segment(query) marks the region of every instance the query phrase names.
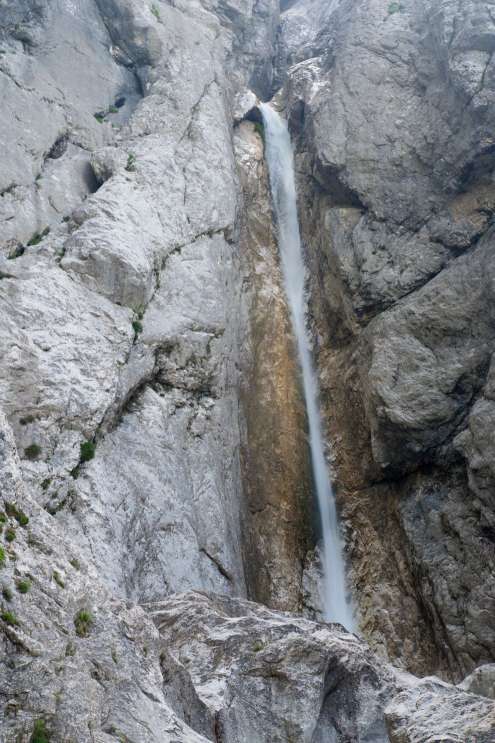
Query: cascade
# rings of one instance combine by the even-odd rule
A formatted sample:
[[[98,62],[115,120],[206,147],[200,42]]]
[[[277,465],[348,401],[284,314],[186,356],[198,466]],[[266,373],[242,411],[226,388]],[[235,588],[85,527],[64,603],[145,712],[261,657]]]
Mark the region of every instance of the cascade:
[[[307,413],[312,467],[321,524],[322,541],[323,592],[325,619],[341,623],[352,632],[355,622],[351,605],[347,597],[342,543],[340,535],[335,498],[325,457],[321,417],[319,410],[319,387],[313,363],[306,318],[307,303],[305,288],[306,273],[301,242],[297,210],[293,152],[290,136],[286,122],[269,104],[262,104],[261,109],[264,123],[267,160],[274,208],[277,221],[279,249],[285,286],[297,347],[302,374],[303,390]]]

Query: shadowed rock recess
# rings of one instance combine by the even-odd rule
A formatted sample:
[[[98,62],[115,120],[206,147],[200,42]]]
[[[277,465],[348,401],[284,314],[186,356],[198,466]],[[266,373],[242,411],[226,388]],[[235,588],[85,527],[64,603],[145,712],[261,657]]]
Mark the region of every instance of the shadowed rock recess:
[[[0,314],[0,743],[14,743],[492,743],[495,739],[495,253],[495,3],[488,0],[0,0]],[[257,102],[272,100],[288,120],[294,144],[301,230],[308,266],[309,319],[322,393],[321,403],[341,515],[349,578],[363,639],[321,620],[317,523],[298,362],[284,290]]]

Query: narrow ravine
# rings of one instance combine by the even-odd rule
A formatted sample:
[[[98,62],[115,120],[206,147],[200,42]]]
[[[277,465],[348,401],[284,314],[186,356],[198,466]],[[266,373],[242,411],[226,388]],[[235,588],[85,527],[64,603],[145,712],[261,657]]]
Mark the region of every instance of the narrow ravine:
[[[345,568],[335,500],[325,456],[319,402],[319,389],[313,363],[306,321],[305,269],[298,221],[292,145],[287,125],[283,118],[266,103],[261,108],[265,127],[266,153],[275,212],[277,220],[279,248],[286,291],[290,308],[293,327],[297,342],[308,421],[312,467],[321,523],[324,615],[327,620],[339,622],[352,631],[356,623],[346,589]]]

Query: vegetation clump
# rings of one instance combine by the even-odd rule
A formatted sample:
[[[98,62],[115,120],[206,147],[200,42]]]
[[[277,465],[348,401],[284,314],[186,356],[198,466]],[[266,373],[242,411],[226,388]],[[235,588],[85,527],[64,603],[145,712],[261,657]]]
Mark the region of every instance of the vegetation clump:
[[[136,168],[136,158],[135,154],[129,152],[128,156],[127,163],[125,167],[126,171],[131,172],[135,172]]]
[[[9,602],[13,599],[13,594],[11,590],[8,586],[3,586],[2,589],[2,595],[5,600]]]
[[[74,622],[76,633],[79,637],[86,637],[88,635],[94,620],[92,615],[89,611],[85,610],[81,610],[74,616]]]
[[[142,331],[143,330],[143,326],[140,320],[133,320],[132,325],[135,335],[136,338]]]
[[[77,479],[80,473],[80,469],[81,465],[93,459],[95,455],[96,448],[96,444],[92,441],[88,440],[80,445],[80,456],[78,464],[75,466],[71,472],[72,478]]]
[[[55,581],[61,588],[65,588],[65,584],[60,574],[57,570],[53,570],[53,578]]]
[[[160,20],[160,13],[159,8],[155,5],[157,4],[153,4],[151,7],[151,11],[152,13],[159,22]]]
[[[5,565],[6,557],[5,549],[1,546],[0,547],[0,568],[4,566]]]
[[[93,459],[95,455],[96,445],[93,441],[86,441],[80,445],[80,463],[84,463],[89,461]]]
[[[28,247],[35,246],[39,244],[50,232],[50,228],[46,227],[43,231],[34,234],[27,244]]]
[[[30,739],[30,743],[50,743],[50,737],[46,728],[46,724],[43,718],[35,721],[32,734]]]
[[[16,537],[16,532],[14,528],[10,527],[6,530],[5,535],[5,537],[6,541],[10,543],[14,541]]]
[[[389,15],[399,12],[402,10],[402,5],[398,2],[391,2],[388,7],[388,11]]]
[[[11,626],[17,626],[19,625],[19,621],[13,612],[12,612],[8,610],[3,610],[0,615],[0,618],[7,624]]]
[[[18,580],[16,584],[16,588],[19,593],[24,594],[28,593],[31,587],[31,583],[30,580],[26,579],[20,579],[22,580]]]
[[[24,453],[26,458],[30,460],[36,460],[41,453],[41,448],[38,444],[34,443],[24,449]]]

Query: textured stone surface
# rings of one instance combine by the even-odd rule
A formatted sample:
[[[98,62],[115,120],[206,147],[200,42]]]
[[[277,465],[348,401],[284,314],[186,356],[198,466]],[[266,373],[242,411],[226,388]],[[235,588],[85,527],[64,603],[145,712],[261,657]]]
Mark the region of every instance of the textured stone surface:
[[[0,569],[2,591],[0,621],[2,656],[0,667],[1,706],[0,711],[1,739],[7,743],[30,741],[35,723],[43,722],[51,741],[87,743],[109,743],[117,739],[150,743],[176,740],[191,743],[205,741],[174,715],[163,696],[159,657],[158,633],[141,608],[120,603],[101,586],[97,572],[75,543],[67,539],[55,521],[26,492],[11,430],[2,414],[0,420],[0,481],[2,514],[7,514],[2,537],[4,560]],[[30,521],[22,526],[11,513],[24,514]],[[82,610],[89,621],[77,628],[76,620]],[[8,529],[15,531],[15,540],[6,543],[5,538]]]
[[[197,588],[246,595],[241,527],[243,517],[239,370],[250,340],[239,314],[244,279],[237,236],[242,201],[232,137],[236,100],[248,85],[260,92],[270,86],[272,49],[278,10],[276,2],[145,3],[135,0],[96,0],[87,4],[56,2],[1,5],[5,26],[1,81],[6,93],[1,125],[7,152],[0,216],[3,220],[0,300],[5,317],[2,345],[0,401],[14,430],[26,480],[38,501],[86,551],[115,595],[146,601],[180,589]],[[278,580],[291,584],[286,606],[298,604],[301,583],[299,534],[290,538],[278,569]],[[95,444],[94,459],[79,461],[83,442]],[[25,118],[38,108],[35,124]]]
[[[374,646],[419,673],[437,671],[457,678],[494,657],[493,610],[493,417],[490,367],[495,339],[493,284],[493,145],[495,29],[491,2],[403,2],[396,4],[372,0],[327,3],[301,0],[289,4],[282,16],[282,48],[278,59],[289,63],[280,100],[285,107],[297,149],[301,221],[311,267],[313,311],[327,419],[334,452],[339,497],[346,525],[352,573],[360,602],[362,627]]]
[[[341,629],[269,610],[238,598],[247,595],[277,607],[318,615],[318,551],[313,552],[304,417],[277,256],[259,130],[255,105],[285,83],[276,103],[285,106],[296,145],[302,226],[311,270],[311,315],[354,584],[358,593],[363,629],[375,649],[403,667],[460,679],[477,665],[493,661],[494,401],[493,232],[494,39],[492,2],[359,0],[277,2],[273,0],[6,0],[0,4],[0,127],[3,157],[0,179],[0,408],[0,510],[6,513],[2,528],[0,706],[2,741],[29,743],[36,721],[43,721],[53,742],[266,741],[321,743],[493,739],[492,667],[483,665],[458,688],[398,672]],[[193,588],[211,592],[174,595]]]
[[[165,654],[163,665],[166,674],[169,654],[190,680],[195,693],[187,706],[189,714],[204,717],[199,730],[208,738],[235,743],[245,741],[342,741],[346,740],[375,741],[386,739],[383,710],[384,700],[402,686],[390,667],[383,665],[353,636],[338,628],[272,612],[257,605],[237,600],[193,594],[187,594],[149,608],[160,634]]]
[[[437,679],[424,679],[415,686],[399,694],[385,710],[391,743],[432,743],[436,741],[443,741],[447,743],[463,743],[468,740],[477,743],[490,743],[495,733],[495,708],[492,701],[460,691],[454,687],[443,684]]]
[[[263,143],[253,124],[244,121],[236,130],[235,145],[243,193],[243,218],[241,227],[240,246],[244,276],[243,308],[247,318],[240,324],[245,330],[244,342],[246,363],[242,373],[242,403],[245,414],[242,456],[245,487],[245,509],[244,530],[246,546],[245,564],[250,596],[274,608],[297,611],[301,609],[301,573],[310,538],[311,476],[304,407],[301,397],[297,359],[284,292],[275,232],[273,228],[268,176],[263,159]]]

